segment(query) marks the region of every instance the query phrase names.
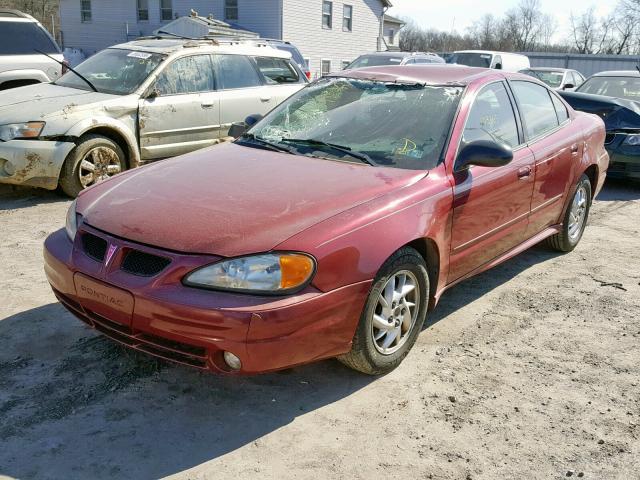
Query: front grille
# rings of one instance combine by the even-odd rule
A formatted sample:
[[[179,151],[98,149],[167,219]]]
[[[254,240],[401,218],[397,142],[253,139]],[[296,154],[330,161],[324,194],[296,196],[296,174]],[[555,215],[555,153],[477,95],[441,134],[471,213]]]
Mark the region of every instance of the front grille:
[[[106,253],[108,245],[107,241],[99,237],[89,233],[85,232],[81,237],[83,249],[86,255],[100,262],[104,260]]]
[[[166,268],[171,262],[169,259],[136,250],[130,250],[126,254],[121,266],[122,270],[133,275],[145,277],[150,277],[156,275]]]
[[[605,137],[605,145],[606,145],[612,144],[616,137],[616,133],[607,133]]]

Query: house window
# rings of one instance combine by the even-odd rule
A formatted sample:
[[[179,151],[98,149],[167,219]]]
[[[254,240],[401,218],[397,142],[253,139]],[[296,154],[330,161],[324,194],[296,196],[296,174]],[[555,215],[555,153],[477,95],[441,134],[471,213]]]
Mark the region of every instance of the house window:
[[[80,4],[81,6],[81,21],[84,22],[90,22],[92,21],[92,17],[91,0],[81,0]]]
[[[239,17],[238,8],[238,0],[225,0],[225,20],[232,21],[237,21]]]
[[[138,21],[148,21],[149,19],[148,0],[137,0],[137,15]]]
[[[170,21],[173,19],[173,15],[172,0],[160,0],[160,8],[161,20],[164,21]]]
[[[329,1],[323,1],[322,22],[323,28],[328,29],[332,29],[333,4],[333,2]]]
[[[343,8],[343,31],[347,32],[351,32],[352,31],[353,21],[353,7],[350,5],[344,5]]]
[[[331,60],[322,60],[321,65],[321,75],[323,76],[327,75],[331,73]]]
[[[395,42],[395,29],[390,29],[389,32],[389,42],[392,46]]]

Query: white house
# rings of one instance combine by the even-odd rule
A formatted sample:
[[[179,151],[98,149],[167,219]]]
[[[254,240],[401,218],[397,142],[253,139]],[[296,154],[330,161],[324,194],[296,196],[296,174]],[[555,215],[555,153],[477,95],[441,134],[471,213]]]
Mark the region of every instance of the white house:
[[[340,70],[359,55],[381,49],[386,50],[382,36],[384,32],[384,14],[391,5],[390,0],[106,0],[60,0],[60,21],[64,47],[79,48],[89,55],[109,46],[149,34],[176,18],[189,15],[193,9],[203,16],[212,15],[238,28],[258,33],[264,38],[280,39],[292,42],[302,53],[309,64],[309,68],[314,75]]]
[[[383,37],[387,51],[400,51],[400,40],[401,30],[406,24],[406,22],[395,17],[385,14],[384,17],[384,32]]]

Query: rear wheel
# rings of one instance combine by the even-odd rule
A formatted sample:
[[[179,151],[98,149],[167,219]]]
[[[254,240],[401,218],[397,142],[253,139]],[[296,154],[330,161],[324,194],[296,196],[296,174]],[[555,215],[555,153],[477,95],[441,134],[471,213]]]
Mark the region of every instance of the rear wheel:
[[[372,375],[384,374],[396,368],[406,356],[415,343],[424,323],[428,302],[429,282],[426,265],[421,255],[413,248],[402,248],[385,262],[375,279],[353,340],[351,351],[338,358],[342,363],[355,370]]]
[[[68,156],[63,167],[60,179],[60,186],[66,195],[74,198],[84,189],[121,172],[126,170],[126,157],[119,145],[109,138],[99,135],[90,134],[82,137],[78,146]]]
[[[575,192],[570,204],[567,209],[563,222],[562,230],[547,240],[548,245],[559,251],[568,252],[573,251],[580,241],[584,232],[588,219],[592,198],[592,193],[591,184],[587,176],[583,174],[578,182]]]

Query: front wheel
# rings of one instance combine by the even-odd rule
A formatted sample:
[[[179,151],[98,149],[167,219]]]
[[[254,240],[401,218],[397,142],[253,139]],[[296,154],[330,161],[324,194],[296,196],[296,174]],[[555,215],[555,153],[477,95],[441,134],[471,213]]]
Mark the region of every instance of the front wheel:
[[[587,176],[583,174],[577,184],[576,190],[564,216],[562,230],[548,239],[547,244],[556,250],[563,252],[570,252],[574,250],[580,241],[584,232],[588,219],[592,197],[592,193],[591,184]]]
[[[77,197],[80,191],[121,172],[126,169],[126,157],[119,145],[109,138],[99,135],[90,134],[82,137],[76,148],[70,153],[65,162],[60,176],[60,186],[64,193],[73,198]]]
[[[425,261],[417,251],[411,248],[403,248],[390,257],[381,268],[372,287],[353,340],[351,351],[338,358],[342,363],[355,370],[372,375],[384,374],[396,368],[406,356],[415,343],[424,323],[428,304],[429,280]]]

